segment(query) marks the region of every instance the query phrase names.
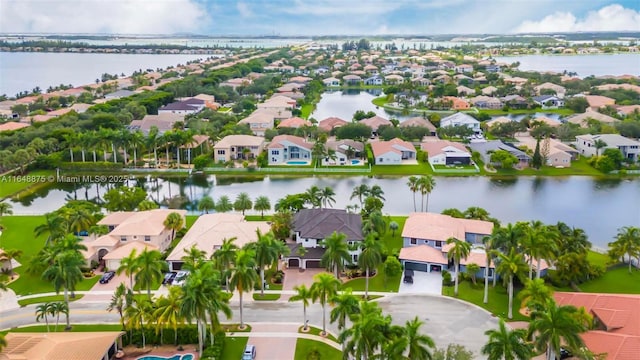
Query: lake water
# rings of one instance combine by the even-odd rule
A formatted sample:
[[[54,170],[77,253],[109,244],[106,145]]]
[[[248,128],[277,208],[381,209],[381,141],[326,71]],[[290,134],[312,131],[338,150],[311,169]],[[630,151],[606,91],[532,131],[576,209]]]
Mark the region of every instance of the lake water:
[[[316,106],[316,110],[309,116],[320,121],[328,117],[338,117],[347,121],[351,121],[355,112],[361,110],[366,112],[371,111],[382,117],[389,119],[395,118],[401,121],[409,117],[395,113],[389,112],[382,107],[378,107],[372,103],[372,100],[383,95],[382,89],[372,89],[362,90],[350,89],[343,91],[329,91],[322,94],[321,99]]]
[[[583,55],[534,55],[499,57],[495,57],[496,61],[509,63],[520,62],[519,69],[527,71],[531,70],[544,72],[549,71],[561,73],[565,70],[569,72],[576,72],[579,77],[613,75],[615,76],[627,74],[640,76],[640,53],[629,53],[625,54],[605,54]]]
[[[95,78],[100,78],[103,73],[128,75],[140,69],[154,69],[184,64],[188,61],[199,59],[205,59],[211,55],[175,55],[171,54],[163,55],[138,54],[50,53],[35,53],[1,52],[0,57],[0,94],[12,96],[22,91],[29,91],[38,85],[44,92],[50,86],[57,86],[61,84],[79,86],[95,83]]]
[[[523,177],[501,180],[484,177],[436,177],[436,186],[430,197],[429,211],[439,212],[446,208],[466,209],[471,206],[478,206],[486,209],[503,223],[534,219],[549,223],[564,222],[571,226],[584,229],[594,244],[603,248],[615,236],[617,229],[623,226],[640,226],[640,180],[598,180],[588,177],[544,178]],[[218,199],[225,194],[233,200],[240,192],[248,192],[252,198],[264,195],[270,199],[273,206],[284,195],[303,192],[311,186],[330,187],[335,191],[336,208],[343,208],[358,201],[349,199],[353,188],[362,183],[381,186],[385,193],[385,213],[396,215],[406,215],[413,211],[413,197],[406,185],[407,177],[368,178],[363,176],[321,177],[287,177],[281,176],[259,177],[222,177],[213,175],[182,178],[158,179],[157,184],[152,178],[141,178],[139,185],[147,189],[149,197],[157,201],[181,194],[194,202],[206,195]],[[12,204],[15,214],[40,214],[58,209],[68,199],[95,199],[98,193],[103,196],[107,189],[106,185],[87,184],[83,187],[79,184],[57,184]],[[132,180],[129,185],[133,186],[138,181]],[[417,195],[418,205],[421,198]]]

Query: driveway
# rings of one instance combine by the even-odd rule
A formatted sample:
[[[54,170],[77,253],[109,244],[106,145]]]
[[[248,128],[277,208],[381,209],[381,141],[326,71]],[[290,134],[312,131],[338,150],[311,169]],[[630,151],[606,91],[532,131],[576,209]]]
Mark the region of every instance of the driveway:
[[[323,269],[308,269],[301,271],[296,268],[291,269],[285,269],[284,272],[285,273],[283,285],[283,290],[294,290],[293,287],[300,285],[305,285],[309,288],[313,283],[313,278],[316,274],[321,273],[326,271]],[[280,299],[280,301],[287,301],[292,296],[283,294]]]
[[[252,326],[252,332],[267,332],[274,333],[273,337],[249,337],[247,344],[256,346],[256,356],[255,360],[269,360],[280,359],[285,360],[294,359],[297,338],[293,337],[280,336],[276,333],[296,333],[300,324],[291,323],[293,324],[256,324]]]
[[[403,294],[419,294],[442,295],[442,276],[440,272],[433,272],[429,273],[420,271],[414,271],[413,284],[408,284],[401,281],[398,293]]]

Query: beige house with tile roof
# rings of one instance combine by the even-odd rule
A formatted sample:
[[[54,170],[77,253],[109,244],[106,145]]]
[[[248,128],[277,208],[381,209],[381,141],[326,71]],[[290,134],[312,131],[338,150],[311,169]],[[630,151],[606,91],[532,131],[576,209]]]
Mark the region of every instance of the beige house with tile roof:
[[[594,120],[611,125],[615,124],[615,123],[620,121],[620,120],[593,110],[588,110],[583,113],[573,115],[566,118],[567,123],[577,124],[581,126],[579,127],[585,128],[589,127],[589,121]]]
[[[320,121],[318,124],[318,128],[323,130],[327,132],[329,132],[334,129],[349,123],[347,121],[337,117],[330,117]]]
[[[209,258],[215,251],[221,247],[224,240],[227,239],[235,238],[234,244],[240,247],[258,240],[256,231],[260,231],[263,235],[271,230],[269,223],[264,221],[246,221],[243,215],[232,213],[216,213],[200,215],[180,242],[176,246],[166,259],[169,264],[170,270],[175,271],[180,270],[183,262],[182,258],[189,249],[193,246],[205,252],[206,258]]]
[[[547,158],[546,165],[557,167],[570,167],[572,160],[576,160],[580,153],[575,149],[557,140],[548,138],[547,139],[541,140],[540,147],[543,157]],[[537,140],[532,137],[515,137],[519,142],[515,145],[519,148],[523,146],[534,152],[535,150]],[[548,148],[548,153],[544,155],[545,148]],[[547,142],[548,146],[544,143]]]
[[[373,136],[377,136],[377,131],[379,127],[385,125],[392,126],[392,124],[388,119],[375,115],[375,116],[368,118],[363,119],[359,121],[359,123],[364,124],[368,126],[372,129],[372,134]]]
[[[312,126],[311,122],[305,119],[303,119],[299,117],[293,117],[281,121],[278,125],[277,128],[286,128],[284,127],[293,128],[297,128],[295,129],[305,126]]]
[[[110,360],[122,347],[121,337],[126,333],[121,331],[113,332],[58,332],[36,333],[8,333],[5,338],[7,345],[0,353],[0,360]]]
[[[416,155],[416,150],[412,143],[396,138],[395,138],[389,141],[376,141],[371,143],[374,159],[376,165],[394,165],[415,163]]]
[[[265,144],[265,139],[259,136],[245,135],[228,135],[214,145],[214,160],[217,162],[227,162],[232,160],[243,159],[247,160],[255,158],[263,151]]]

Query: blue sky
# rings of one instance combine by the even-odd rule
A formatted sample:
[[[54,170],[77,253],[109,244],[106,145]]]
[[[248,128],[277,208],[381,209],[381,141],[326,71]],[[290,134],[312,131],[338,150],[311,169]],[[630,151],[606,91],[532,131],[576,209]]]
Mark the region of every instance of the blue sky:
[[[391,34],[462,34],[534,32],[609,31],[629,30],[640,31],[640,1],[636,0],[364,0],[243,0],[239,1],[219,0],[0,0],[0,32],[72,33],[168,34],[180,32],[216,35],[362,35]]]

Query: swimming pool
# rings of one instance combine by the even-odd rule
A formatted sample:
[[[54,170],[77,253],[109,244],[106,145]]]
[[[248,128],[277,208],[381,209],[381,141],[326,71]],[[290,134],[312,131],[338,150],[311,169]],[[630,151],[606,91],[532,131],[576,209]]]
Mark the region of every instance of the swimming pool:
[[[186,354],[180,355],[182,354],[176,354],[175,356],[169,357],[154,356],[152,355],[144,356],[137,359],[138,360],[193,360],[195,355],[191,354]]]
[[[306,165],[309,163],[306,161],[289,161],[285,164],[292,165]]]
[[[352,160],[351,161],[351,165],[357,165],[361,163],[361,161],[356,159]]]

